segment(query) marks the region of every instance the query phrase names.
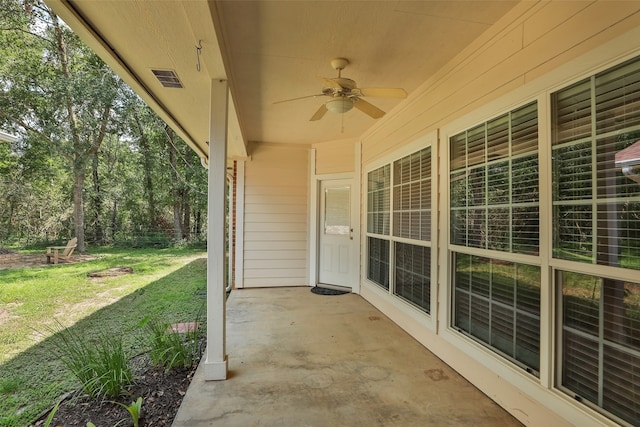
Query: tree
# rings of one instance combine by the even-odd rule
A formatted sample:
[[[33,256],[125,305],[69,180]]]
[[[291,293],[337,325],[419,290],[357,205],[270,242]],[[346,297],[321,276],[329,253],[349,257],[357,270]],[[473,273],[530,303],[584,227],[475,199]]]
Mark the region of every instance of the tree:
[[[73,206],[75,235],[78,239],[78,251],[85,251],[84,220],[84,201],[83,194],[87,172],[115,118],[113,110],[123,85],[111,70],[93,53],[78,38],[47,6],[39,2],[25,2],[25,10],[20,10],[21,3],[9,0],[2,0],[0,43],[3,60],[0,70],[0,125],[47,145],[51,151],[65,159],[73,177]]]

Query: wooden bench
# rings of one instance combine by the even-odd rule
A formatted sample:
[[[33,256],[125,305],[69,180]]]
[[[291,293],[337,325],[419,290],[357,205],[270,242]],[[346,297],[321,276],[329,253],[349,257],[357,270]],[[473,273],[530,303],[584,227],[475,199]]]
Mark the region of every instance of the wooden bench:
[[[51,262],[51,258],[53,258],[53,264],[58,264],[60,258],[69,261],[71,258],[71,256],[77,245],[77,238],[75,237],[68,241],[67,246],[55,246],[47,247],[46,250],[47,263],[50,264]],[[63,249],[62,253],[58,252]]]

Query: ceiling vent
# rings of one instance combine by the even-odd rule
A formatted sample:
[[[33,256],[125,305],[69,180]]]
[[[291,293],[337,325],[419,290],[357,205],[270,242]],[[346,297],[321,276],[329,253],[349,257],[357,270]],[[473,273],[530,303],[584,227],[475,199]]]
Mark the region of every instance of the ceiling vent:
[[[152,72],[163,86],[169,88],[184,88],[178,77],[176,73],[172,70],[168,70],[152,69]]]

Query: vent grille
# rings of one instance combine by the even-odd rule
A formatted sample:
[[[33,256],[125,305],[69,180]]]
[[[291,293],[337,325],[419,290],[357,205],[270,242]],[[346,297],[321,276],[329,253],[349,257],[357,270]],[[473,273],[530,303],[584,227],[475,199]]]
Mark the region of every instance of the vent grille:
[[[169,88],[184,88],[178,77],[176,73],[172,70],[166,70],[152,69],[151,71],[162,85],[163,86]]]

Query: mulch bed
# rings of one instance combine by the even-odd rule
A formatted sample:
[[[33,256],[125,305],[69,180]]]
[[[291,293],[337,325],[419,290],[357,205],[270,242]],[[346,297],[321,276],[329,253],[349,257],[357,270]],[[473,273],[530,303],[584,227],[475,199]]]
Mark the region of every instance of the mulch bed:
[[[143,398],[140,426],[170,426],[180,406],[195,372],[197,365],[190,369],[179,369],[167,372],[160,368],[151,365],[148,356],[139,356],[133,363],[142,365],[137,371],[135,378],[135,384],[128,390],[129,396],[118,399],[122,404],[129,405],[139,397]],[[106,427],[113,426],[122,421],[122,425],[131,426],[131,418],[126,409],[110,401],[92,398],[82,393],[76,393],[63,401],[55,415],[51,426],[60,426],[67,427],[80,426],[85,427],[89,421],[99,427]],[[48,413],[46,413],[33,426],[43,426]]]

